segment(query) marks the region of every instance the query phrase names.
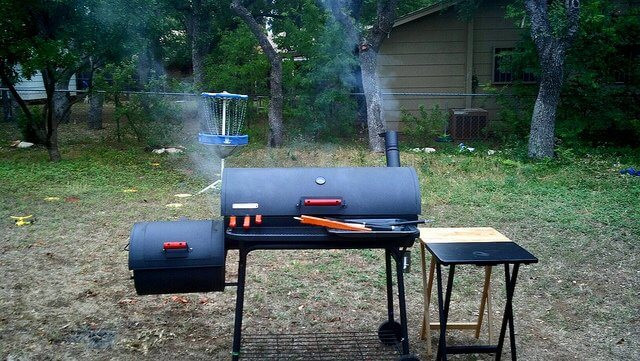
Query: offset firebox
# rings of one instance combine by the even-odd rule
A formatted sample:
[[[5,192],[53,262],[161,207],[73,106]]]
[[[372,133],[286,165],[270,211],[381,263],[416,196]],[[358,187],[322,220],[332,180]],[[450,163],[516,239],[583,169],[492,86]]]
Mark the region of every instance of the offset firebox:
[[[129,264],[138,294],[152,294],[223,291],[225,286],[237,286],[237,294],[232,359],[251,358],[241,350],[241,338],[247,253],[256,250],[334,249],[384,249],[387,287],[387,317],[378,330],[378,337],[383,344],[396,347],[403,360],[416,359],[409,355],[406,309],[404,296],[403,261],[407,248],[412,246],[419,233],[417,226],[422,207],[418,179],[414,169],[399,166],[396,134],[388,131],[385,138],[387,142],[387,167],[303,168],[226,168],[223,175],[221,194],[221,220],[158,222],[137,223],[133,229],[130,240]],[[239,250],[238,277],[237,282],[227,282],[224,275],[226,250]],[[391,258],[395,261],[398,292],[399,320],[395,321]],[[345,230],[304,223],[307,218],[319,218],[323,221],[349,225]]]

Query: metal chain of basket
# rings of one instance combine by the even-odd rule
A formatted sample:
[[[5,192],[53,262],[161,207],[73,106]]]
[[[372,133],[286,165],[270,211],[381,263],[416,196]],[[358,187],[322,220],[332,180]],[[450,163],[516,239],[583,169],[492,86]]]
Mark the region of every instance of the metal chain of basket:
[[[224,169],[225,159],[241,147],[248,144],[248,135],[241,134],[245,117],[248,97],[247,95],[233,94],[225,92],[219,93],[202,93],[202,114],[200,130],[198,137],[200,143],[211,146],[220,158],[220,179],[199,192],[200,193],[218,186],[221,182]]]
[[[224,93],[203,93],[203,97],[204,109],[204,118],[202,122],[201,132],[210,134],[221,135],[240,135],[243,125],[246,112],[246,108],[247,104],[246,99],[233,97],[235,94]]]

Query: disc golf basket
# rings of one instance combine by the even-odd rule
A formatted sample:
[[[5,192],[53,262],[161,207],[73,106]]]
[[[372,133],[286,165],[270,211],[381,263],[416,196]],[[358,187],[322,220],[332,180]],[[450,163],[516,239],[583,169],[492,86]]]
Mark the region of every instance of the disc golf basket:
[[[248,96],[228,93],[225,91],[221,93],[201,93],[203,108],[200,131],[198,135],[198,139],[201,144],[212,146],[215,152],[221,158],[220,173],[220,179],[216,181],[199,192],[199,194],[217,186],[221,183],[224,169],[225,159],[241,147],[248,144],[248,135],[241,134],[245,115]]]

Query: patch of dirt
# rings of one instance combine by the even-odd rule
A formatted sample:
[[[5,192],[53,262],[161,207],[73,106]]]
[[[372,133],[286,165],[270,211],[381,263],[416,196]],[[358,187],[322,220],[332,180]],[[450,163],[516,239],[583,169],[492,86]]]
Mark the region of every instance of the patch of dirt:
[[[86,344],[89,348],[98,349],[106,349],[112,347],[115,340],[116,335],[116,331],[112,330],[105,330],[101,329],[95,330],[85,328],[83,329],[74,331],[71,335],[66,338],[66,342],[71,343],[81,343]]]

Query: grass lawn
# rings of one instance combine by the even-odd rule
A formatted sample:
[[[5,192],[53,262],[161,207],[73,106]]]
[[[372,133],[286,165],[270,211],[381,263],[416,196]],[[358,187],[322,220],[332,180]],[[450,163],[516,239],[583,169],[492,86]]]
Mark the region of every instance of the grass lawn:
[[[113,142],[113,127],[90,134],[80,123],[61,126],[62,163],[49,163],[44,148],[18,149],[8,147],[9,141],[18,137],[15,129],[3,123],[0,129],[0,358],[14,360],[75,359],[227,359],[231,348],[235,289],[219,293],[136,297],[128,269],[125,247],[132,224],[137,221],[188,218],[201,219],[220,216],[217,194],[186,198],[174,197],[180,193],[195,193],[211,181],[215,165],[206,149],[194,143],[193,127],[187,126],[181,143],[187,150],[181,155],[154,154],[138,145]],[[424,218],[434,219],[434,226],[493,226],[540,257],[540,264],[522,267],[514,301],[519,358],[526,360],[625,360],[640,359],[640,177],[620,176],[617,171],[626,166],[640,166],[639,151],[618,155],[602,150],[578,154],[564,149],[558,160],[534,163],[525,160],[520,148],[507,149],[488,157],[485,150],[462,154],[446,148],[432,154],[401,153],[402,163],[417,168],[421,182]],[[345,330],[374,331],[385,316],[384,267],[382,251],[257,252],[250,254],[245,309],[245,332],[316,332]],[[316,144],[297,141],[275,151],[254,143],[228,161],[228,166],[303,166],[384,165],[383,155],[370,153],[361,145]],[[471,321],[476,315],[483,270],[463,267],[457,273],[450,318]],[[425,341],[418,340],[422,306],[419,252],[417,243],[412,251],[414,270],[406,276],[411,350],[427,360]],[[495,271],[494,323],[497,328],[504,297],[502,272]],[[9,216],[34,214],[35,224],[17,228]],[[472,342],[471,332],[451,332],[451,342]],[[227,279],[235,279],[237,254],[230,252]],[[165,206],[172,203],[183,203],[180,209]],[[451,359],[490,359],[476,356]]]

